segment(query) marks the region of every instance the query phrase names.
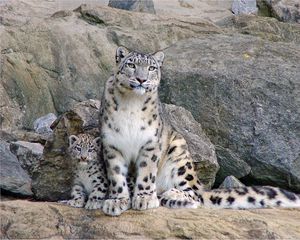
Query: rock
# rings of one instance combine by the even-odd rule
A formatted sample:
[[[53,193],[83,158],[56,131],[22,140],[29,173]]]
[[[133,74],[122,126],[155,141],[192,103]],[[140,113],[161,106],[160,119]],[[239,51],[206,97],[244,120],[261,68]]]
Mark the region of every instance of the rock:
[[[72,16],[73,12],[68,10],[62,10],[58,11],[51,15],[51,17],[56,18],[61,18],[65,17]]]
[[[17,129],[10,129],[6,130],[0,130],[0,139],[1,139],[8,142],[19,141],[17,140],[24,141],[38,143],[42,144],[43,145],[48,141],[50,140],[52,136],[50,135],[43,135],[25,130]]]
[[[34,171],[34,170],[40,163],[43,159],[42,154],[43,156],[43,151],[44,147],[39,143],[33,143],[22,141],[15,141],[17,142],[12,142],[10,145],[10,149],[13,154],[17,157],[23,169],[27,170],[27,171],[31,176]]]
[[[274,18],[267,17],[263,17],[251,15],[241,15],[239,16],[235,16],[225,19],[217,23],[220,27],[224,27],[230,31],[233,29],[237,30],[239,33],[256,36],[269,41],[278,42],[278,41],[285,42],[291,42],[300,43],[300,25],[295,23],[294,24],[290,23],[285,23],[281,22]]]
[[[256,0],[233,0],[232,7],[232,11],[235,15],[246,14],[256,14],[258,10],[257,6],[256,5]]]
[[[251,172],[247,177],[247,184],[271,185],[280,186],[300,193],[300,139],[297,126],[300,115],[299,79],[300,73],[300,46],[294,43],[285,43],[265,41],[257,37],[236,34],[229,36],[218,34],[181,41],[166,50],[161,89],[161,98],[165,102],[182,106],[191,112],[197,121],[201,123],[204,130],[214,144],[230,150],[235,156],[248,164],[251,168]],[[227,153],[222,155],[219,150],[219,157],[226,158]]]
[[[115,8],[117,8],[132,11],[144,12],[149,13],[155,14],[155,12],[153,0],[122,0],[124,1],[116,0],[109,0],[108,6]]]
[[[218,187],[221,189],[227,189],[239,187],[245,187],[245,185],[239,181],[236,177],[232,176],[227,176],[224,180],[222,184]]]
[[[39,134],[47,135],[52,133],[52,129],[50,127],[53,122],[57,119],[56,115],[52,113],[50,113],[46,115],[39,118],[35,120],[33,124],[35,132]]]
[[[165,15],[176,18],[180,17],[184,17],[190,19],[206,19],[210,21],[214,22],[218,21],[222,19],[233,15],[231,11],[232,1],[234,0],[219,0],[215,1],[199,0],[180,0],[176,1],[172,0],[153,0],[155,9],[158,15]]]
[[[111,74],[115,65],[114,55],[117,45],[123,45],[136,50],[150,52],[167,47],[181,39],[184,39],[204,34],[221,32],[220,28],[211,23],[200,19],[194,20],[175,19],[164,16],[127,11],[107,7],[83,5],[71,16],[66,16],[62,18],[50,17],[57,9],[47,12],[44,6],[29,0],[22,4],[17,1],[10,1],[7,5],[0,9],[1,20],[3,24],[0,30],[0,50],[5,50],[1,56],[0,94],[3,105],[0,112],[0,128],[5,129],[32,129],[34,120],[50,112],[59,115],[71,109],[77,103],[89,99],[100,99],[103,91],[104,84]],[[48,5],[55,4],[48,1],[43,3]]]
[[[219,209],[217,210],[205,209],[173,209],[161,208],[144,211],[128,211],[117,217],[106,216],[99,210],[95,210],[91,211],[83,209],[78,209],[53,203],[41,202],[18,201],[12,201],[0,202],[1,224],[0,238],[5,239],[98,239],[202,239],[300,239],[300,209],[295,209],[291,210],[287,209],[238,210]]]
[[[205,134],[200,124],[195,120],[190,112],[183,108],[173,105],[165,104],[164,109],[166,116],[175,130],[183,136],[187,142],[189,150],[194,161],[196,170],[197,170],[200,181],[205,184],[207,188],[211,188],[212,184],[215,182],[215,178],[216,174],[219,169],[219,165],[217,160],[214,146],[209,139]]]
[[[300,2],[297,0],[279,0],[273,1],[275,0],[260,0],[260,1],[268,6],[270,10],[272,16],[276,17],[279,20],[285,22],[289,22],[300,23]]]
[[[251,168],[245,161],[241,159],[233,152],[228,148],[224,148],[220,146],[216,145],[216,153],[218,157],[217,159],[220,166],[220,170],[217,173],[217,180],[214,184],[218,186],[223,180],[224,182],[226,177],[232,175],[237,178],[241,178],[246,176],[250,173],[251,169]]]
[[[53,139],[46,143],[43,156],[44,159],[35,169],[32,176],[32,187],[34,194],[37,199],[54,201],[68,199],[70,198],[70,191],[72,186],[74,166],[66,151],[68,147],[68,135],[77,134],[85,132],[96,135],[97,133],[99,136],[98,127],[98,119],[100,104],[100,102],[96,100],[89,100],[84,102],[76,104],[72,110],[68,111],[60,116],[58,118],[52,125],[53,131]]]
[[[10,152],[9,148],[9,144],[0,140],[0,188],[11,193],[24,196],[32,196],[31,185],[31,180],[27,173],[23,170],[17,158]]]

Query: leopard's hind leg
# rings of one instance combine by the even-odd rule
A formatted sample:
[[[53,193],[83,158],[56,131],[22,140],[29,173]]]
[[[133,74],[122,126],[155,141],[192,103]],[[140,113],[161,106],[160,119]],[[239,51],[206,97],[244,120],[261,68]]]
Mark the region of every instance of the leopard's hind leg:
[[[170,143],[168,148],[166,154],[162,160],[159,167],[158,174],[157,187],[161,206],[172,208],[195,208],[199,206],[203,203],[203,199],[201,194],[203,190],[201,185],[196,175],[194,168],[193,161],[188,150],[186,142],[182,136],[176,132],[172,132],[170,139]]]

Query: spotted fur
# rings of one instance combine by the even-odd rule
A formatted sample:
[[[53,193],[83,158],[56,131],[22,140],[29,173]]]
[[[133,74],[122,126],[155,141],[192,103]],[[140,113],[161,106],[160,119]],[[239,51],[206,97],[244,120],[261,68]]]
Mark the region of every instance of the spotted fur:
[[[100,143],[100,138],[98,137],[96,138],[88,134],[79,134],[78,136],[72,135],[69,138],[69,145],[68,152],[72,160],[76,162],[76,172],[72,189],[71,195],[72,199],[67,201],[67,204],[74,207],[84,207],[87,209],[96,209],[101,208],[107,193],[108,185],[105,167],[99,159]]]
[[[299,197],[292,193],[277,188],[267,187],[254,188],[254,187],[226,190],[204,191],[194,169],[194,165],[185,140],[180,134],[172,129],[165,116],[158,97],[158,88],[161,77],[161,68],[164,57],[162,52],[151,54],[144,54],[136,52],[130,52],[121,46],[116,53],[117,71],[107,82],[103,96],[100,117],[100,125],[103,148],[102,154],[106,164],[109,182],[108,198],[104,203],[103,210],[106,214],[116,216],[130,208],[141,210],[159,207],[159,203],[163,206],[174,208],[181,207],[196,207],[201,206],[223,208],[244,208],[278,206],[300,206]],[[127,178],[132,176],[134,180],[132,197],[129,190]]]

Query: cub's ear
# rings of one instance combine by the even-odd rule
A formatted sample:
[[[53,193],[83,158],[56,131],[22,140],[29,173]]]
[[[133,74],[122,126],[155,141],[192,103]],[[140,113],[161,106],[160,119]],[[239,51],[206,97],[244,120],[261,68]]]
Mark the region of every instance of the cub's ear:
[[[151,55],[156,59],[156,60],[161,68],[161,66],[162,66],[164,58],[164,53],[161,51],[159,51]]]
[[[93,142],[97,147],[100,147],[101,145],[101,137],[98,137],[94,139]]]
[[[116,57],[115,55],[116,61],[116,62],[118,65],[127,54],[128,56],[129,50],[122,46],[121,46],[117,48],[116,53]]]
[[[70,135],[69,138],[69,146],[72,146],[75,142],[79,140],[79,138],[78,137],[74,135]]]

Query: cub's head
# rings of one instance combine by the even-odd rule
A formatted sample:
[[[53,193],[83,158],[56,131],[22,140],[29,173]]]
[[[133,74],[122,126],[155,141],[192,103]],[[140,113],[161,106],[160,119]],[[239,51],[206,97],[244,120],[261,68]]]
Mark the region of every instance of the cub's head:
[[[116,51],[116,62],[118,66],[118,70],[116,76],[118,80],[117,84],[120,89],[132,91],[136,93],[141,95],[145,93],[151,94],[152,92],[156,91],[159,85],[161,76],[161,68],[163,61],[164,57],[164,53],[160,51],[153,54],[144,54],[136,52],[129,52],[125,47],[119,47]]]
[[[74,135],[69,136],[69,143],[68,152],[72,158],[72,159],[76,160],[81,164],[85,165],[92,161],[97,161],[98,157],[98,152],[100,148],[100,137],[96,138],[88,134],[80,134],[76,136]]]

